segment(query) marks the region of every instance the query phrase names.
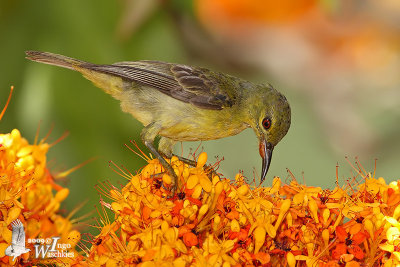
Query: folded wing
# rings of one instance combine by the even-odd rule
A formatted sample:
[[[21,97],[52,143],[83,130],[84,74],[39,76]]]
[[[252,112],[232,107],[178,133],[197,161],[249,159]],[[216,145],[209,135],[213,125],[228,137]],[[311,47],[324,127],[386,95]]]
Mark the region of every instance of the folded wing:
[[[223,74],[217,74],[202,68],[195,68],[180,64],[174,64],[155,61],[137,61],[135,62],[121,62],[110,65],[83,64],[82,67],[101,72],[115,75],[127,80],[135,82],[158,89],[162,93],[184,102],[190,103],[201,108],[219,110],[233,105],[235,101],[235,97],[230,94],[226,84],[222,84],[218,76]]]

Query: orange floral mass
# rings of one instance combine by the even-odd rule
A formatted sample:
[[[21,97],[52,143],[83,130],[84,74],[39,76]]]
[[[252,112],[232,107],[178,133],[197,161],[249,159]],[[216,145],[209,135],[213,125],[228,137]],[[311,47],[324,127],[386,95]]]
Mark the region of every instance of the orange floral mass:
[[[102,205],[114,213],[115,219],[102,219],[105,223],[100,234],[92,240],[93,245],[89,253],[88,260],[89,264],[106,265],[154,266],[161,264],[168,266],[366,266],[393,266],[400,263],[396,250],[400,243],[399,235],[394,234],[387,238],[387,229],[398,229],[400,225],[397,221],[400,214],[400,193],[397,181],[387,186],[383,178],[376,179],[370,174],[363,172],[362,166],[357,162],[357,175],[345,186],[329,190],[301,185],[294,179],[285,186],[278,177],[274,178],[272,187],[254,187],[247,183],[242,175],[237,174],[234,181],[221,178],[204,170],[207,156],[204,152],[199,155],[196,167],[190,167],[173,156],[171,163],[180,180],[178,194],[170,198],[170,190],[171,178],[164,172],[157,159],[147,159],[148,163],[139,174],[134,175],[120,169],[122,175],[129,179],[128,183],[121,191],[112,186],[104,191],[110,202]]]
[[[127,184],[120,189],[106,182],[97,188],[102,194],[98,223],[99,234],[95,236],[85,235],[81,240],[81,234],[73,229],[70,217],[63,217],[59,212],[60,203],[67,197],[69,190],[58,185],[46,166],[46,155],[49,145],[43,141],[29,144],[15,128],[10,134],[0,134],[0,224],[0,265],[5,266],[15,265],[30,266],[39,264],[73,266],[261,266],[398,266],[400,262],[400,185],[398,181],[387,185],[383,178],[375,179],[375,174],[367,173],[358,161],[353,167],[356,174],[343,185],[330,190],[299,184],[293,176],[289,184],[283,184],[280,178],[275,177],[271,187],[257,187],[249,184],[240,173],[232,180],[221,178],[212,169],[217,166],[206,166],[207,155],[204,151],[197,158],[197,166],[189,166],[174,156],[170,161],[179,179],[177,194],[171,196],[171,177],[166,173],[158,160],[143,156],[147,163],[141,171],[135,175],[124,169],[116,167],[115,171],[127,179]],[[26,244],[31,251],[24,254],[14,260],[4,253],[12,240],[11,223],[18,218],[26,230],[26,238],[42,238],[59,236],[63,244],[70,244],[75,257],[38,259],[33,256],[32,244]]]
[[[24,266],[31,266],[37,264],[56,263],[61,262],[57,259],[38,259],[33,256],[33,244],[26,243],[26,247],[31,250],[13,261],[13,257],[5,255],[5,249],[11,245],[12,237],[11,224],[14,220],[19,219],[23,223],[26,235],[26,239],[30,239],[60,237],[60,242],[71,245],[70,251],[75,252],[76,258],[64,259],[64,262],[69,264],[81,257],[74,248],[80,239],[80,233],[73,229],[70,218],[63,217],[59,212],[60,203],[63,202],[69,193],[69,189],[58,185],[46,166],[46,154],[51,145],[47,144],[44,139],[33,144],[29,144],[27,140],[22,138],[19,130],[15,129],[7,134],[0,134],[0,227],[0,266],[7,266],[13,265]],[[10,97],[0,116],[1,119],[10,100]],[[59,177],[64,176],[62,173]]]

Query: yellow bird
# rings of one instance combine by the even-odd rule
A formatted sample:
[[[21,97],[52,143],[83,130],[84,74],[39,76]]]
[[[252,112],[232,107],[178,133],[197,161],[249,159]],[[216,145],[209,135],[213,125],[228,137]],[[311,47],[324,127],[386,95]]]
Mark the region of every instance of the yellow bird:
[[[177,184],[177,178],[172,168],[163,157],[171,158],[174,144],[178,141],[193,141],[218,139],[238,134],[243,130],[250,127],[254,130],[259,142],[259,150],[262,160],[261,183],[263,182],[269,167],[274,147],[287,134],[291,121],[291,112],[289,104],[285,97],[270,85],[252,83],[236,77],[202,68],[156,61],[145,61],[121,62],[108,65],[95,64],[52,53],[35,51],[26,51],[27,58],[31,60],[70,69],[80,72],[86,78],[121,102],[122,111],[129,113],[145,126],[141,133],[142,141],[174,178],[174,191]],[[155,136],[161,137],[157,151],[154,145]]]

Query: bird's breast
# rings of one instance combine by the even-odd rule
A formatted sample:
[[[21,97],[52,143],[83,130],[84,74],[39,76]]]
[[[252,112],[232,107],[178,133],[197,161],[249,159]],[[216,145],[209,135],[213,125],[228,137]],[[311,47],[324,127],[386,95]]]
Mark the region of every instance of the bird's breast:
[[[117,98],[121,100],[121,104],[122,110],[129,113],[145,125],[149,125],[151,123],[155,123],[159,125],[160,129],[159,135],[178,141],[188,141],[211,140],[222,138],[237,134],[249,126],[243,120],[237,107],[227,108],[220,110],[213,110],[201,108],[189,103],[178,100],[168,96],[152,88],[139,89],[133,87],[132,90],[123,91]]]
[[[196,107],[191,107],[182,112],[171,114],[164,117],[162,121],[164,125],[163,129],[159,133],[160,135],[179,141],[188,141],[211,140],[218,139],[238,134],[248,126],[244,123],[232,113],[226,110],[207,110]]]

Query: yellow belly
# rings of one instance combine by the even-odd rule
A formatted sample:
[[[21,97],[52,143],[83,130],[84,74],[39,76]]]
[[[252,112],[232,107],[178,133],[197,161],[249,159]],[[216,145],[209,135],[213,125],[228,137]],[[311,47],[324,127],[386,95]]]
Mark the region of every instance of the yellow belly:
[[[178,141],[187,141],[210,140],[222,138],[237,134],[249,126],[241,120],[237,107],[218,110],[203,109],[193,105],[173,98],[163,93],[156,89],[139,85],[125,81],[118,77],[111,77],[108,75],[83,69],[79,69],[85,77],[92,81],[106,92],[110,94],[115,98],[121,101],[121,107],[123,111],[129,113],[138,120],[145,126],[154,122],[160,125],[160,130],[159,135]]]

